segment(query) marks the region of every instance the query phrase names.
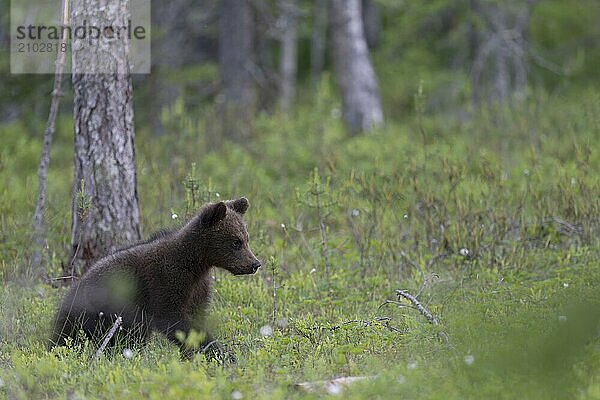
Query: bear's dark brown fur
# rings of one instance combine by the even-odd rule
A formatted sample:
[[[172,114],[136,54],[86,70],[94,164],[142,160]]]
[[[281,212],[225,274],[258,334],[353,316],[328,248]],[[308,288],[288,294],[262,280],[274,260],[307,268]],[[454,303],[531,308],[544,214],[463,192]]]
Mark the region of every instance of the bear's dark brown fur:
[[[79,281],[75,283],[63,301],[55,317],[50,347],[64,345],[67,338],[77,341],[79,331],[84,331],[86,338],[98,340],[109,331],[118,315],[123,318],[119,337],[139,343],[145,342],[152,331],[162,332],[167,338],[181,347],[183,356],[190,356],[191,350],[177,338],[178,330],[186,335],[193,329],[204,335],[204,339],[200,346],[201,351],[214,342],[203,323],[205,313],[210,300],[212,267],[224,268],[235,275],[255,273],[261,264],[248,247],[248,234],[242,219],[249,205],[247,198],[205,205],[197,215],[179,230],[159,232],[146,241],[118,251],[97,261]]]

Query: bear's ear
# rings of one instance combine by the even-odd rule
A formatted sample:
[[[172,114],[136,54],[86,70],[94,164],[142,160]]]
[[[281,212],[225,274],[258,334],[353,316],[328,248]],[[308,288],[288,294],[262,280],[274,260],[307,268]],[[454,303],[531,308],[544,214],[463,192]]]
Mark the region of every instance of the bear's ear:
[[[247,198],[243,197],[240,198],[235,200],[231,203],[233,209],[237,212],[241,214],[245,214],[249,206],[249,202]]]
[[[202,213],[200,220],[203,227],[209,227],[213,226],[225,218],[226,214],[227,208],[226,204],[222,201],[221,202],[208,206]]]

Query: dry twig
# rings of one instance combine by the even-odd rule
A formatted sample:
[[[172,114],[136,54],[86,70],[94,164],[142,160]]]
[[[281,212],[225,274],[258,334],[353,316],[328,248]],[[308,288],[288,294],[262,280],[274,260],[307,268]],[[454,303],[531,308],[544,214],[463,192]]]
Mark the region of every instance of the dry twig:
[[[50,158],[50,148],[55,130],[57,116],[59,111],[60,99],[62,95],[63,70],[65,58],[65,52],[59,50],[56,57],[54,83],[49,114],[43,136],[43,142],[42,149],[38,171],[38,193],[32,226],[33,238],[33,248],[31,264],[32,271],[36,274],[41,276],[45,274],[41,270],[43,247],[45,238],[44,219],[44,214],[46,199],[46,184]],[[63,0],[62,5],[62,26],[68,25],[69,4],[69,0]],[[66,39],[62,38],[59,43],[59,49],[66,45]]]
[[[108,344],[110,340],[114,335],[119,327],[122,323],[122,317],[118,316],[113,325],[107,334],[103,341],[101,345],[95,354],[92,360],[93,361],[97,360],[100,356]]]
[[[436,317],[431,314],[427,309],[427,308],[420,303],[416,296],[411,295],[411,294],[404,290],[398,289],[396,291],[399,300],[402,298],[409,300],[415,309],[416,308],[432,325],[439,325],[439,322]],[[450,346],[449,336],[443,331],[438,334],[442,338],[446,345]]]
[[[439,321],[420,303],[416,297],[404,290],[398,289],[396,292],[399,298],[399,299],[404,298],[410,301],[417,310],[423,315],[424,315],[429,322],[435,325],[439,325]]]

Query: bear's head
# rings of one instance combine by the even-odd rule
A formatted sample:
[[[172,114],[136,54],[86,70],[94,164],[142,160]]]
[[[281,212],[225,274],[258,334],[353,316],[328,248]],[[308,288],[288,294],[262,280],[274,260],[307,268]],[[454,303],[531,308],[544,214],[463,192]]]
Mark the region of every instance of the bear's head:
[[[205,206],[199,216],[199,221],[203,235],[203,254],[208,265],[225,269],[235,275],[252,274],[256,272],[261,265],[261,263],[252,252],[249,247],[249,238],[247,230],[242,218],[249,206],[249,201],[244,197],[235,200],[223,201]]]

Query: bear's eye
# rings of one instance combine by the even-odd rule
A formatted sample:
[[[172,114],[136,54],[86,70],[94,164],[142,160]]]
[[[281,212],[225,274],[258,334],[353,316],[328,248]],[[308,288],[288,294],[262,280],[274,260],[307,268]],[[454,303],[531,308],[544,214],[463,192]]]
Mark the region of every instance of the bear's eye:
[[[233,247],[236,249],[241,249],[243,245],[243,242],[239,239],[235,239],[233,242]]]

